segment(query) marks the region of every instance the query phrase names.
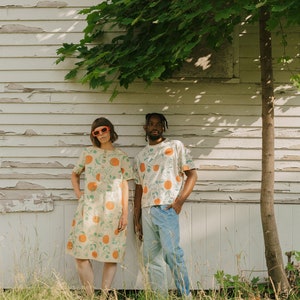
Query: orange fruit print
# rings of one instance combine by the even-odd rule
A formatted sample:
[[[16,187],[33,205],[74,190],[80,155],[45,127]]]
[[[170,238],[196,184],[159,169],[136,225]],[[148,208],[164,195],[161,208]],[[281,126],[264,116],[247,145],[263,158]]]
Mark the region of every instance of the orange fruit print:
[[[172,182],[170,180],[166,180],[164,183],[164,188],[168,190],[171,189],[172,185]]]
[[[112,254],[113,258],[117,259],[119,257],[119,253],[116,249]]]
[[[93,222],[95,223],[99,223],[100,219],[100,217],[95,215],[94,217],[93,215]]]
[[[153,167],[153,171],[155,171],[155,172],[159,170],[159,165],[154,165]]]
[[[140,171],[143,172],[145,171],[145,165],[146,164],[142,163],[140,165]]]
[[[157,197],[154,201],[155,206],[156,205],[159,205],[161,202],[162,201],[158,198]]]
[[[113,158],[110,160],[110,164],[113,166],[118,166],[119,164],[119,159],[117,158]]]
[[[69,249],[69,250],[73,249],[73,243],[70,241],[68,241],[67,245],[67,249]]]
[[[171,156],[173,153],[173,149],[171,148],[167,148],[165,151],[165,155]]]
[[[95,191],[97,188],[97,183],[95,182],[89,182],[88,185],[88,189],[91,191]]]
[[[114,208],[114,203],[112,201],[108,201],[106,204],[106,208],[109,210],[113,210]]]
[[[177,175],[176,177],[176,181],[179,182],[181,182],[181,176]]]
[[[109,236],[108,235],[104,235],[102,239],[102,240],[104,244],[108,244],[109,242]]]
[[[93,157],[91,155],[87,155],[85,158],[85,162],[86,164],[90,164],[93,160]]]
[[[79,234],[79,241],[82,242],[86,242],[87,239],[85,234],[81,234],[80,236]]]

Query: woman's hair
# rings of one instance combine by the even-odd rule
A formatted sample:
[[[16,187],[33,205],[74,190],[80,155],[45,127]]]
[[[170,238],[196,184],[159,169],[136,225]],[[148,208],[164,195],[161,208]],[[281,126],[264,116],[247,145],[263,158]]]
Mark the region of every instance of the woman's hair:
[[[98,137],[94,137],[92,133],[97,127],[104,126],[108,126],[110,129],[109,134],[110,132],[110,140],[112,143],[116,141],[118,138],[118,134],[116,133],[114,129],[114,125],[107,119],[103,117],[102,117],[95,119],[91,126],[90,138],[92,142],[93,145],[100,148],[101,146],[101,144],[97,138]]]
[[[156,117],[160,119],[160,123],[161,122],[163,127],[163,131],[164,131],[168,128],[168,124],[167,120],[164,115],[160,113],[157,113],[153,112],[155,113],[150,113],[146,114],[145,118],[146,120],[145,126],[149,125],[150,120],[152,117]],[[146,142],[148,140],[147,138],[147,134],[146,134],[145,138]]]

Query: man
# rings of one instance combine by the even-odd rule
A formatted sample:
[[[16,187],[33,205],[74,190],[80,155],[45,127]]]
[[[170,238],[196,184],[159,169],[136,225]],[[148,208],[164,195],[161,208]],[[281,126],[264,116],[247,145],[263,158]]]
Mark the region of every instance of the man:
[[[151,288],[162,295],[167,295],[168,291],[165,263],[169,266],[172,273],[179,296],[190,296],[190,288],[188,274],[184,259],[184,254],[182,249],[179,244],[180,240],[179,225],[179,214],[185,201],[192,191],[197,179],[197,174],[192,160],[182,142],[175,140],[170,140],[162,136],[168,126],[167,120],[163,114],[157,113],[146,114],[146,121],[144,128],[148,144],[137,156],[135,160],[135,174],[136,186],[134,202],[134,225],[135,231],[139,238],[144,241],[143,250],[143,254],[144,262],[148,275]],[[187,179],[184,182],[184,173]]]

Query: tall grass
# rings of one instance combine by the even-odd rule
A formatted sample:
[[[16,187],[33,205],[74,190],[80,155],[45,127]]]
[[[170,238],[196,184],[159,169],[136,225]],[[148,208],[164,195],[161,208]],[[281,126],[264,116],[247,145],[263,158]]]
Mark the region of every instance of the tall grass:
[[[164,300],[167,299],[151,291],[144,290],[142,291],[111,291],[109,298],[105,298],[101,297],[101,291],[96,291],[94,296],[88,297],[83,290],[71,290],[67,284],[61,278],[54,276],[55,277],[47,281],[40,281],[37,279],[31,284],[6,290],[0,290],[0,299],[3,300],[95,300],[100,300],[104,299],[115,300]],[[257,286],[240,280],[235,280],[235,286],[230,286],[226,284],[218,290],[203,291],[203,290],[194,291],[192,299],[203,300],[257,300],[282,299],[274,295],[269,294],[265,286],[263,290],[257,288]],[[174,300],[185,299],[177,297],[175,294],[170,293],[168,300]],[[287,299],[293,300],[300,299],[300,297],[292,293]],[[226,283],[232,282],[233,276],[227,275],[230,280]]]

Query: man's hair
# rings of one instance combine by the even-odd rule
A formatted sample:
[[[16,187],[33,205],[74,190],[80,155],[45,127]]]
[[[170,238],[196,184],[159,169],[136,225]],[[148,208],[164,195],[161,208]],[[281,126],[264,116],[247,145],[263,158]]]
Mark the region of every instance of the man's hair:
[[[150,113],[146,114],[145,118],[146,120],[146,124],[145,124],[146,126],[149,125],[150,120],[152,117],[156,117],[160,119],[160,123],[161,122],[163,127],[163,131],[165,131],[168,127],[168,123],[166,118],[163,114],[159,113],[157,113],[153,112],[155,113]],[[146,132],[145,139],[147,141],[148,141],[147,134]]]
[[[167,120],[163,114],[159,113],[147,113],[145,117],[146,121],[146,125],[148,125],[151,118],[151,117],[155,116],[153,117],[158,117],[160,120],[163,126],[164,131],[168,128],[168,124]]]

